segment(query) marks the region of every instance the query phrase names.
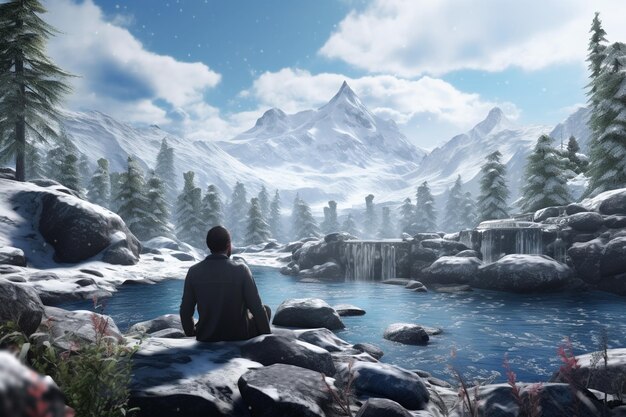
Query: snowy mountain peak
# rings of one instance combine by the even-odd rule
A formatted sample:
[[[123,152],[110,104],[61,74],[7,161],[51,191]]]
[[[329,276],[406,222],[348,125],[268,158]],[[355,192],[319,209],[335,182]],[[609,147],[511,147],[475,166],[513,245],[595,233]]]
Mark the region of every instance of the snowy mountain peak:
[[[511,120],[507,118],[503,111],[498,107],[494,107],[489,112],[486,118],[474,127],[471,132],[477,134],[481,137],[501,131],[515,129],[515,124]]]
[[[347,104],[354,107],[359,107],[364,109],[363,105],[359,99],[356,94],[351,88],[345,80],[343,82],[339,90],[331,100],[319,110],[330,107],[334,107],[341,104]]]
[[[257,120],[256,125],[257,127],[261,126],[270,125],[284,121],[287,117],[286,113],[281,110],[277,108],[272,108],[268,110]]]

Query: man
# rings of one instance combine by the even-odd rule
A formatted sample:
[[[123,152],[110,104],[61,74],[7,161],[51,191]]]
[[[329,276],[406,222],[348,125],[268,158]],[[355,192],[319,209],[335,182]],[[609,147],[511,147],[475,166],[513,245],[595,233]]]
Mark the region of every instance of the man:
[[[217,226],[208,231],[206,242],[211,252],[205,259],[190,268],[186,277],[180,311],[181,322],[186,336],[195,336],[198,341],[207,342],[245,340],[263,334],[271,333],[269,322],[269,309],[262,305],[258,291],[249,269],[245,264],[235,262],[230,259],[231,251],[231,238],[228,230],[221,226]],[[193,315],[197,305],[199,317],[198,324],[194,326]]]

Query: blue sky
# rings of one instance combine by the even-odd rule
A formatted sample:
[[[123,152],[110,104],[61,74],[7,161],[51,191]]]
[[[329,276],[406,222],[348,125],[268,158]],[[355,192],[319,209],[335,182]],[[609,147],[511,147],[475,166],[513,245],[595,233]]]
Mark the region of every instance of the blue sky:
[[[49,20],[63,33],[51,41],[49,51],[58,64],[79,76],[67,105],[74,110],[96,109],[136,124],[156,124],[191,138],[226,139],[251,127],[262,112],[273,106],[292,112],[317,107],[332,97],[344,78],[374,113],[395,120],[403,132],[419,146],[430,148],[480,121],[492,106],[501,106],[509,116],[521,124],[556,124],[585,101],[587,32],[595,9],[600,10],[610,41],[626,40],[626,30],[622,22],[626,12],[626,2],[619,0],[582,1],[438,0],[289,0],[166,0],[45,0]]]

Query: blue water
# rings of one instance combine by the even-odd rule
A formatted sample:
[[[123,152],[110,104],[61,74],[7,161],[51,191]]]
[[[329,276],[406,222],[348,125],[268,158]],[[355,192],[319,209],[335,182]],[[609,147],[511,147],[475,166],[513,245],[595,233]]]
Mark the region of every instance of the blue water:
[[[464,373],[470,381],[497,375],[497,381],[504,381],[502,363],[506,353],[519,381],[545,381],[560,364],[556,352],[565,337],[570,338],[576,354],[597,350],[597,337],[604,326],[608,331],[609,347],[626,347],[626,298],[600,292],[539,295],[519,295],[488,291],[478,291],[456,294],[416,293],[397,286],[368,282],[353,282],[322,284],[297,282],[294,278],[281,275],[277,270],[263,267],[252,267],[263,302],[275,310],[283,300],[290,298],[317,297],[326,300],[329,304],[348,303],[356,305],[368,311],[364,316],[343,318],[347,328],[337,332],[338,336],[352,343],[367,342],[380,346],[386,352],[383,361],[411,369],[424,369],[443,379],[450,380],[448,365],[452,364]],[[170,280],[151,285],[136,285],[124,287],[106,302],[106,314],[111,315],[122,331],[137,322],[147,320],[166,313],[178,313],[183,280]],[[443,334],[432,337],[428,346],[407,346],[384,340],[382,336],[387,325],[396,322],[407,322],[443,328]],[[80,301],[59,305],[67,309],[92,309],[91,301]],[[450,358],[453,347],[456,351],[455,359]]]

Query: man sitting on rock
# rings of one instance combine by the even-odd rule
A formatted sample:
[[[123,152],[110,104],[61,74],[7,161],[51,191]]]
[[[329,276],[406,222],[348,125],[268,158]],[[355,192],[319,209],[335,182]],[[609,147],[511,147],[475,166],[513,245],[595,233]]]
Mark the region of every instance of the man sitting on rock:
[[[207,342],[245,340],[263,334],[271,334],[269,322],[271,313],[268,307],[262,304],[255,282],[248,267],[244,264],[231,260],[231,238],[227,229],[217,225],[208,231],[206,242],[211,252],[205,259],[190,268],[186,277],[180,311],[181,322],[186,336],[195,336],[198,341]],[[199,319],[195,327],[193,316],[197,305]]]

